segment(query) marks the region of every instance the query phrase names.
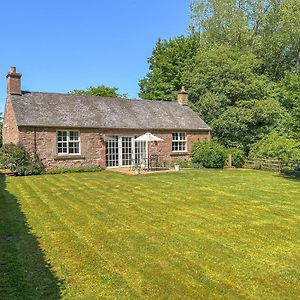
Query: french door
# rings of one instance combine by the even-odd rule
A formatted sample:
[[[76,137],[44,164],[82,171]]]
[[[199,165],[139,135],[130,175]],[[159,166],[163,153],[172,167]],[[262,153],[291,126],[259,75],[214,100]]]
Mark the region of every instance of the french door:
[[[136,136],[108,136],[106,143],[106,167],[126,167],[130,166],[135,163],[143,164],[147,155],[146,141],[135,141]]]

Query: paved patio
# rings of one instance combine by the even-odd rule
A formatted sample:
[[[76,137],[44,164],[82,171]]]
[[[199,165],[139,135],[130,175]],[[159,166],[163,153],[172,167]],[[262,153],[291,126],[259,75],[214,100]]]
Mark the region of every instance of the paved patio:
[[[120,168],[107,168],[106,170],[108,171],[120,173],[130,175],[144,175],[158,173],[176,172],[176,170],[175,169],[163,168],[159,168],[155,169],[155,168],[148,170],[141,169],[140,174],[136,174],[134,170],[131,168],[127,167],[124,167]]]

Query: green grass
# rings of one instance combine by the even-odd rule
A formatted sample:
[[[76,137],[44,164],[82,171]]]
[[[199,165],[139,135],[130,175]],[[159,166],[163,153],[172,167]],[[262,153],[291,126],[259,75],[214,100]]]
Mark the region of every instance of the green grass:
[[[268,172],[238,170],[193,170],[182,173],[171,173],[142,176],[128,176],[110,172],[16,177],[2,177],[0,201],[0,299],[210,299],[296,299],[300,294],[300,181],[286,178]]]

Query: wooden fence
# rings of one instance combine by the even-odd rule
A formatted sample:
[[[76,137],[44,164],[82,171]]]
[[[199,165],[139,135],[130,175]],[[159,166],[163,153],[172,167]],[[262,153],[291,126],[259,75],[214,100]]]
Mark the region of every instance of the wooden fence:
[[[287,165],[281,161],[277,160],[268,159],[256,158],[247,158],[245,162],[246,169],[247,168],[262,170],[277,172],[281,172],[287,168]]]

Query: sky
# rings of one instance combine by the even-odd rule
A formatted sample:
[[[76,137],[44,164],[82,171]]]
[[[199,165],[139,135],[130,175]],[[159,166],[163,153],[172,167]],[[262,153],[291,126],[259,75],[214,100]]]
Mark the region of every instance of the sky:
[[[151,54],[158,38],[166,39],[186,34],[189,21],[189,0],[109,0],[105,1],[89,0],[16,0],[12,1],[1,1],[0,8],[0,112],[4,110],[6,91],[6,76],[10,66],[15,66],[18,72],[22,73],[22,90],[33,91],[66,93],[74,89],[84,89],[102,84],[119,88],[119,93],[127,93],[130,98],[137,98],[139,90],[138,81],[146,75],[149,67],[147,59]]]

